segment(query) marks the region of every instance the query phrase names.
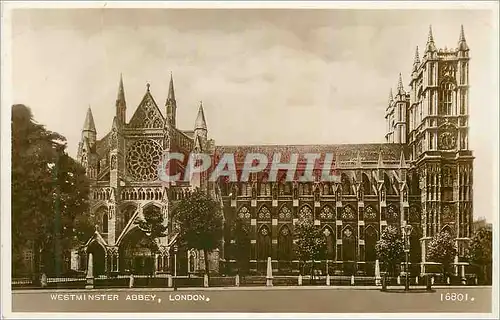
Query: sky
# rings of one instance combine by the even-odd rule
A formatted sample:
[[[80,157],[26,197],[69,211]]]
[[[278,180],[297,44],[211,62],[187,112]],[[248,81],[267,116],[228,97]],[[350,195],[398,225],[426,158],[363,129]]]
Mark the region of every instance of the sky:
[[[470,147],[475,154],[474,206],[475,216],[493,217],[492,202],[495,188],[491,173],[495,164],[491,134],[484,130],[495,128],[497,86],[491,63],[496,59],[494,48],[497,32],[493,12],[484,10],[446,10],[215,9],[17,9],[12,12],[12,102],[25,104],[31,108],[36,120],[68,138],[68,153],[75,156],[87,108],[91,106],[99,138],[111,130],[120,73],[123,77],[127,107],[127,119],[131,118],[146,91],[146,84],[150,82],[152,95],[163,112],[171,73],[173,74],[177,104],[177,127],[186,130],[193,129],[199,103],[203,101],[210,136],[218,145],[245,144],[319,144],[383,142],[386,126],[384,116],[390,88],[396,89],[399,72],[407,89],[416,46],[423,54],[430,24],[438,48],[456,48],[462,23],[472,59],[470,65]]]

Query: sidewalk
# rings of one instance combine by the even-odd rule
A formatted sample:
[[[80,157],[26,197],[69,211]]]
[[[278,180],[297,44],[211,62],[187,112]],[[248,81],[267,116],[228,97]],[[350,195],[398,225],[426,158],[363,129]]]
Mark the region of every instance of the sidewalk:
[[[258,291],[281,290],[380,290],[382,286],[272,286],[274,287],[259,286],[243,287],[198,287],[178,288],[176,291],[230,291]],[[30,289],[12,290],[12,294],[49,293],[62,292],[66,293],[81,292],[91,293],[96,292],[175,292],[173,288],[101,288],[97,289]],[[432,286],[432,289],[478,289],[493,288],[490,286],[462,286],[440,285],[438,286]],[[425,290],[427,286],[418,286],[411,286],[409,290]],[[400,290],[404,289],[404,286],[388,286],[388,290]]]

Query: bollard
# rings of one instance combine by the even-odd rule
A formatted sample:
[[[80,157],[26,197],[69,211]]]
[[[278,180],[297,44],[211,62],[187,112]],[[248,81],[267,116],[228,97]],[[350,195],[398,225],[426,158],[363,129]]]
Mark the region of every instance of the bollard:
[[[431,284],[434,285],[435,279],[433,275],[431,278]]]
[[[47,281],[47,277],[45,273],[42,273],[41,278],[41,286],[42,288],[46,288],[48,284]]]
[[[450,281],[450,277],[447,277],[447,283],[449,286],[451,282]]]
[[[172,275],[170,274],[168,274],[167,279],[167,284],[169,288],[173,286]]]
[[[93,254],[91,253],[90,252],[88,258],[87,271],[86,280],[86,284],[85,288],[88,289],[93,289],[94,287],[94,281],[93,262]]]
[[[387,280],[385,274],[382,278],[382,287],[381,291],[387,291]]]
[[[133,288],[134,284],[134,277],[132,273],[129,275],[129,288]]]
[[[238,287],[240,286],[240,278],[238,273],[235,277],[235,286]]]
[[[415,284],[418,285],[419,283],[419,278],[417,275],[415,279]]]
[[[301,286],[302,286],[302,276],[303,275],[299,274],[298,279],[298,285]]]
[[[208,274],[204,274],[204,285],[205,289],[207,287],[209,287],[209,283]]]
[[[326,285],[329,286],[330,286],[331,278],[330,280],[330,276],[331,275],[327,274],[326,279]]]
[[[429,275],[425,275],[426,285],[426,290],[428,291],[432,291],[432,286],[431,279]]]
[[[351,277],[351,285],[354,285],[355,283],[355,278],[353,274]]]
[[[399,275],[397,278],[397,284],[400,285],[401,284],[401,280]]]

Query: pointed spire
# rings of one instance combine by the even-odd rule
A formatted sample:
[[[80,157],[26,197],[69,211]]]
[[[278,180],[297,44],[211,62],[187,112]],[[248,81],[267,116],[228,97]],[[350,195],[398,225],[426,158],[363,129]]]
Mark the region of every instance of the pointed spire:
[[[377,164],[377,168],[383,168],[384,165],[382,157],[382,151],[381,148],[379,151],[379,155]]]
[[[390,105],[393,101],[394,100],[393,97],[393,92],[391,87],[388,100],[389,104]]]
[[[89,105],[87,112],[83,128],[83,131],[89,131],[96,132],[95,124],[94,121],[91,109],[91,108]]]
[[[404,154],[403,150],[401,150],[401,154],[400,159],[399,168],[406,168],[406,163]]]
[[[428,38],[426,46],[426,52],[432,52],[436,51],[436,47],[434,41],[432,30],[432,26],[430,24],[429,29],[429,31]]]
[[[397,91],[398,94],[405,94],[404,87],[403,88],[402,76],[400,72],[399,75]]]
[[[175,99],[174,85],[173,80],[173,76],[171,71],[170,75],[170,79],[168,95],[167,101],[174,101]]]
[[[203,108],[202,101],[200,101],[200,104],[197,117],[195,123],[195,130],[198,129],[208,130],[207,129],[207,127]]]
[[[116,115],[113,119],[112,125],[112,129],[118,129],[118,121]]]
[[[464,33],[464,29],[462,24],[458,43],[458,50],[461,51],[468,51],[469,49],[468,45],[467,45]]]
[[[124,88],[123,82],[122,73],[120,73],[120,78],[118,91],[117,98],[117,102],[120,101],[125,101]]]
[[[415,71],[418,67],[420,63],[419,52],[418,45],[416,48],[414,60],[414,69]]]
[[[146,85],[147,92],[150,92],[150,84],[149,81]]]

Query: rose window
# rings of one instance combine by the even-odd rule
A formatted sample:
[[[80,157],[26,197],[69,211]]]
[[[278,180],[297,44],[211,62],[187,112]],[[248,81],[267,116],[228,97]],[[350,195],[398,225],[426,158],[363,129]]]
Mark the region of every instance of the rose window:
[[[326,206],[322,209],[322,210],[320,214],[320,218],[323,219],[329,219],[329,220],[333,219],[333,211],[330,207]]]
[[[326,237],[330,236],[331,233],[329,229],[327,228],[325,228],[323,232],[323,233]]]
[[[259,219],[269,219],[271,218],[271,214],[268,208],[263,206],[259,212],[259,216],[258,214]]]
[[[284,206],[280,209],[279,218],[284,220],[285,219],[291,219],[291,211],[288,207]]]
[[[250,213],[248,208],[246,207],[242,207],[239,211],[239,215],[238,213],[239,218],[244,219],[249,219],[250,217]]]
[[[301,208],[299,214],[299,218],[304,221],[312,221],[313,219],[312,213],[311,209],[307,206],[305,206]]]
[[[127,164],[128,172],[137,180],[149,181],[157,179],[157,168],[162,156],[162,149],[159,144],[152,140],[139,140],[132,144],[127,154]]]
[[[354,220],[355,218],[355,213],[351,206],[347,206],[343,208],[342,219],[345,220]]]
[[[288,228],[284,227],[286,228],[282,228],[281,233],[283,236],[287,236],[289,233],[289,232]]]
[[[269,231],[266,227],[263,227],[261,230],[261,234],[264,236],[268,235]]]
[[[377,215],[375,209],[373,207],[369,206],[365,209],[365,219],[370,220],[375,220]]]

